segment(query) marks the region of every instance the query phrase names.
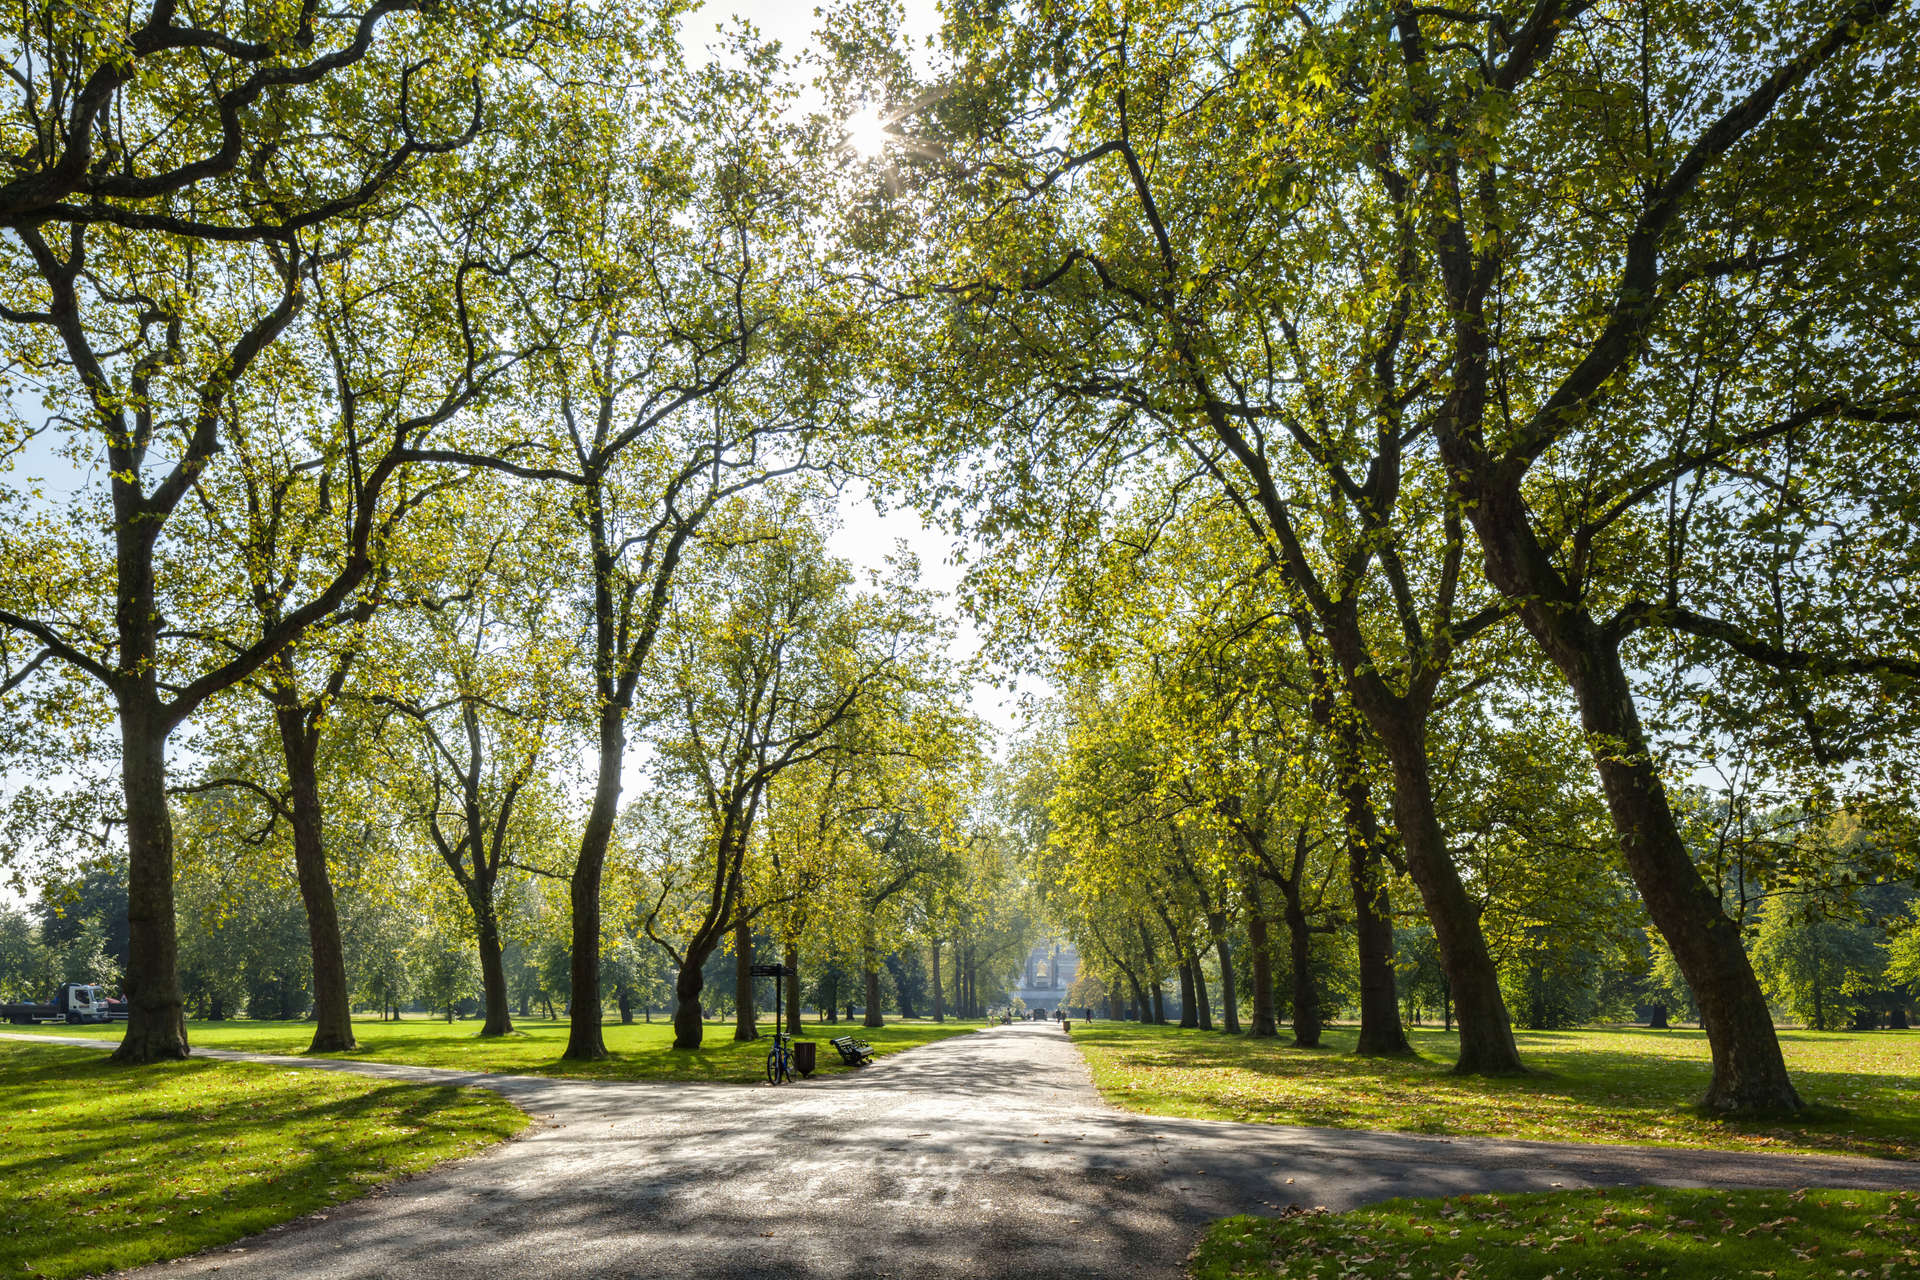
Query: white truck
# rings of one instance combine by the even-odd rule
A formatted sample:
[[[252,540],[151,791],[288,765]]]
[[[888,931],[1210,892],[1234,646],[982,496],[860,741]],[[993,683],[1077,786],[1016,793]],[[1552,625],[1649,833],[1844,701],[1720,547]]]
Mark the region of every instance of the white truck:
[[[65,983],[58,987],[49,1002],[0,1004],[0,1019],[12,1024],[63,1023],[72,1024],[96,1024],[127,1020],[126,1002],[110,997],[105,988],[93,984]]]

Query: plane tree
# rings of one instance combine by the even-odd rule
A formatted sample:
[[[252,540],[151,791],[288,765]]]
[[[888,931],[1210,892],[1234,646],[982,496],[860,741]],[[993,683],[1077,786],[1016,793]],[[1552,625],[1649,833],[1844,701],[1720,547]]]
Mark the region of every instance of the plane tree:
[[[699,562],[667,608],[660,651],[666,674],[648,709],[661,785],[693,794],[705,828],[691,848],[668,849],[653,873],[659,893],[647,921],[648,935],[671,954],[676,966],[675,1048],[694,1049],[703,1041],[700,1000],[705,963],[747,916],[767,910],[772,899],[745,896],[762,846],[760,827],[769,790],[788,770],[837,755],[872,760],[896,741],[885,725],[914,720],[915,707],[952,696],[940,626],[929,596],[906,575],[859,590],[847,565],[831,558],[796,500],[758,504],[736,500],[699,546]]]
[[[579,31],[566,14],[465,10],[440,20],[400,3],[323,16],[312,5],[221,17],[218,31],[189,26],[175,4],[156,4],[125,31],[64,5],[19,9],[13,155],[0,308],[8,368],[37,387],[45,415],[11,423],[10,440],[33,436],[77,478],[60,504],[44,502],[16,464],[7,482],[12,524],[0,570],[0,622],[18,646],[99,683],[114,706],[130,880],[130,1017],[119,1060],[140,1063],[187,1053],[176,970],[167,751],[172,733],[211,698],[259,671],[304,631],[348,606],[404,509],[389,488],[428,436],[488,391],[517,354],[495,337],[488,297],[517,246],[513,225],[482,174],[455,177],[463,150],[529,104],[513,87],[527,65],[572,43]],[[295,575],[271,622],[235,613],[208,594],[201,562],[182,541],[181,507],[206,498],[239,455],[228,443],[269,426],[285,432],[285,461],[311,485],[337,482],[332,527],[341,549],[324,574]],[[352,330],[381,337],[335,386],[326,337]],[[375,227],[390,245],[410,245],[407,288],[392,288],[391,259],[358,251]],[[360,394],[379,404],[387,378],[408,369],[389,408],[358,423],[347,406]]]
[[[556,770],[564,767],[569,728],[581,715],[562,676],[575,643],[551,547],[557,522],[532,490],[515,497],[513,486],[474,479],[441,498],[414,535],[441,548],[444,560],[420,567],[432,576],[394,584],[412,596],[406,606],[382,611],[368,636],[367,681],[359,696],[376,712],[384,789],[414,828],[416,839],[450,876],[467,908],[478,960],[485,1011],[483,1037],[511,1033],[510,995],[504,962],[503,893],[514,874],[565,877],[567,869],[553,847],[567,833]]]

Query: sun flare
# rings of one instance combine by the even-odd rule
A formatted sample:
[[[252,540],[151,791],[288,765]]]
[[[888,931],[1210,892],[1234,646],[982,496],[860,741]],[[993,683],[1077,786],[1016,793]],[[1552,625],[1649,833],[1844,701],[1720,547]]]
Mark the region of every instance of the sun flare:
[[[844,121],[846,144],[852,152],[863,159],[871,160],[880,158],[895,140],[895,136],[888,127],[888,122],[877,107],[863,107]]]

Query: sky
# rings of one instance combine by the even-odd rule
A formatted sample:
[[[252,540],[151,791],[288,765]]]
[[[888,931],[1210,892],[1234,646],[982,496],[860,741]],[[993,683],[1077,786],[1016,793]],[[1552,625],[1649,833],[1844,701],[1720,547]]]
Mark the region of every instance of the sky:
[[[978,630],[951,601],[961,573],[953,561],[954,540],[928,527],[910,510],[879,511],[860,491],[844,495],[839,508],[840,527],[828,541],[832,553],[853,563],[857,570],[875,569],[902,542],[920,559],[923,584],[947,593],[958,640],[955,657],[970,658],[979,648]],[[802,0],[711,0],[682,21],[682,43],[694,57],[717,29],[735,18],[744,18],[791,54],[815,47],[814,33],[819,20],[815,6]],[[972,689],[971,709],[1004,737],[1016,720],[1013,695],[982,682]],[[938,12],[933,0],[903,0],[904,30],[917,47],[938,28]]]

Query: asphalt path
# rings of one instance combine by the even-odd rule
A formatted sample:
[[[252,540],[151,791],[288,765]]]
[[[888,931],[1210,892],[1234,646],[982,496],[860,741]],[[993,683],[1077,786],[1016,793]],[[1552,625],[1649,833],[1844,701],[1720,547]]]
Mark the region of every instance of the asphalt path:
[[[1174,1277],[1207,1220],[1233,1213],[1276,1213],[1291,1205],[1339,1210],[1390,1197],[1626,1185],[1920,1189],[1920,1163],[1452,1138],[1136,1116],[1109,1108],[1094,1091],[1085,1065],[1055,1024],[1019,1024],[948,1039],[885,1058],[862,1071],[779,1087],[587,1082],[201,1050],[196,1055],[494,1089],[537,1119],[520,1139],[210,1253],[128,1274],[143,1277],[231,1274],[325,1280],[477,1280],[481,1277],[785,1278]]]

